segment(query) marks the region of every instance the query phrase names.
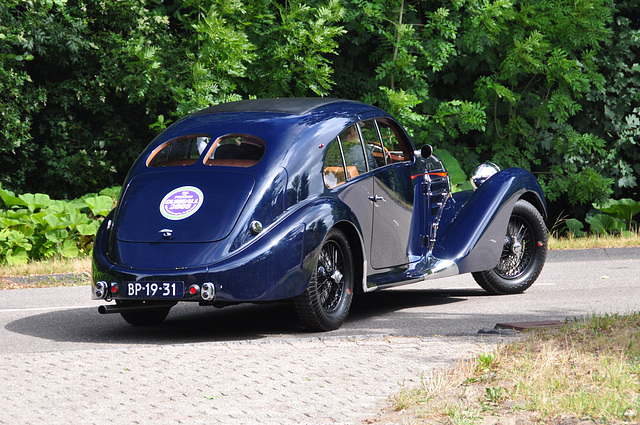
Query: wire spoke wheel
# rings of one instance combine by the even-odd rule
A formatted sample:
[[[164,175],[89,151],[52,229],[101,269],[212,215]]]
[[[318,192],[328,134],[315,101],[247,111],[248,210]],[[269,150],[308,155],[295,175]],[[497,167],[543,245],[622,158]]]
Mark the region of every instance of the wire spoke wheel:
[[[318,292],[319,300],[323,308],[327,311],[331,311],[336,308],[341,298],[344,288],[344,276],[341,271],[344,267],[343,255],[337,243],[333,241],[328,241],[322,248],[319,259],[316,274],[318,281]]]
[[[479,272],[472,273],[475,280],[483,289],[492,294],[513,294],[522,293],[534,283],[541,271],[546,258],[548,236],[544,220],[538,210],[527,201],[519,200],[515,205],[507,227],[502,250],[498,263],[493,269]]]
[[[347,317],[350,308],[353,295],[353,281],[354,271],[349,243],[344,235],[336,229],[331,229],[320,248],[316,258],[314,269],[307,289],[295,299],[296,310],[303,324],[310,330],[324,331],[338,329]]]
[[[533,232],[528,222],[519,217],[512,217],[509,222],[501,257],[499,263],[494,269],[497,274],[506,279],[512,279],[517,278],[523,274],[527,269],[533,257],[535,240],[533,240]]]

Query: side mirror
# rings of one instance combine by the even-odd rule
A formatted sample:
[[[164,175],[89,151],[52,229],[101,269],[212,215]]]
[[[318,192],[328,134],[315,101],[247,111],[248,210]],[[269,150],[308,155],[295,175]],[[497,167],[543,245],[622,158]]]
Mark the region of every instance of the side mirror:
[[[433,153],[433,149],[431,145],[427,144],[428,145],[423,146],[420,151],[422,157],[426,159],[430,157],[431,157],[432,153]]]

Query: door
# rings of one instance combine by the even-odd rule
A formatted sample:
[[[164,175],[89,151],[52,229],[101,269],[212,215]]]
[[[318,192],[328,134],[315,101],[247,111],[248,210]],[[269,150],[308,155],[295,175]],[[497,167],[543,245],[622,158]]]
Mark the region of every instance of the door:
[[[411,177],[411,166],[413,158],[412,147],[392,121],[372,120],[363,122],[362,131],[367,153],[372,156],[372,160],[378,166],[372,172],[374,179],[373,213],[372,234],[370,258],[371,264],[374,269],[381,269],[404,265],[409,262],[409,246],[414,216],[414,187]],[[376,134],[379,138],[377,143],[371,143]]]

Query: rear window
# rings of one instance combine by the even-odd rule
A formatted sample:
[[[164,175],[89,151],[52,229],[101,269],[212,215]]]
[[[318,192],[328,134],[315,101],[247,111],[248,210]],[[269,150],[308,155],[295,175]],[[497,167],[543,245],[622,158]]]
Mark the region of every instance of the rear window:
[[[209,143],[211,137],[204,135],[192,135],[174,139],[164,143],[152,152],[146,164],[150,167],[181,166],[190,165],[196,162],[204,151]]]
[[[212,166],[222,166],[249,167],[256,164],[262,157],[265,151],[265,144],[263,140],[255,136],[244,134],[234,134],[221,137],[214,142],[209,151],[205,164]]]

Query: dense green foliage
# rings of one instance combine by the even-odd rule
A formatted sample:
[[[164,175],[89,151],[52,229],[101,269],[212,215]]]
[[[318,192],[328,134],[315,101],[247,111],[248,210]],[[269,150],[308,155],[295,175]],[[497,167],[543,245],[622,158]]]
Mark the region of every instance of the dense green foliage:
[[[358,53],[359,62],[367,61],[374,66],[358,68],[356,79],[362,81],[376,81],[380,87],[360,87],[366,94],[365,99],[389,109],[409,124],[418,143],[432,143],[437,148],[447,147],[468,171],[480,160],[491,160],[503,166],[520,166],[537,174],[550,200],[572,205],[584,205],[595,200],[602,200],[612,194],[614,182],[610,172],[613,163],[603,135],[592,128],[575,126],[590,94],[603,92],[607,81],[599,68],[598,54],[604,54],[604,45],[612,39],[612,7],[604,0],[560,1],[445,1],[439,2],[371,1],[353,0],[351,11],[358,10],[348,27],[349,33],[362,34],[362,38],[352,39],[348,51]],[[338,82],[338,89],[349,85]]]
[[[532,171],[539,179],[552,206],[552,220],[561,213],[584,218],[593,203],[603,203],[610,197],[638,199],[640,105],[639,14],[634,0],[598,0],[254,0],[6,0],[0,3],[0,185],[17,192],[42,192],[58,198],[71,198],[121,182],[133,159],[157,133],[179,117],[212,104],[249,97],[332,96],[362,100],[387,109],[403,122],[419,147],[426,142],[451,153],[467,175],[480,161],[491,160],[504,168],[517,165]]]
[[[120,191],[118,187],[105,189],[98,194],[92,193],[71,201],[52,200],[48,195],[39,193],[17,195],[0,187],[0,263],[16,264],[25,263],[30,260],[43,260],[58,256],[72,258],[90,253],[95,235],[100,223],[113,207]]]

